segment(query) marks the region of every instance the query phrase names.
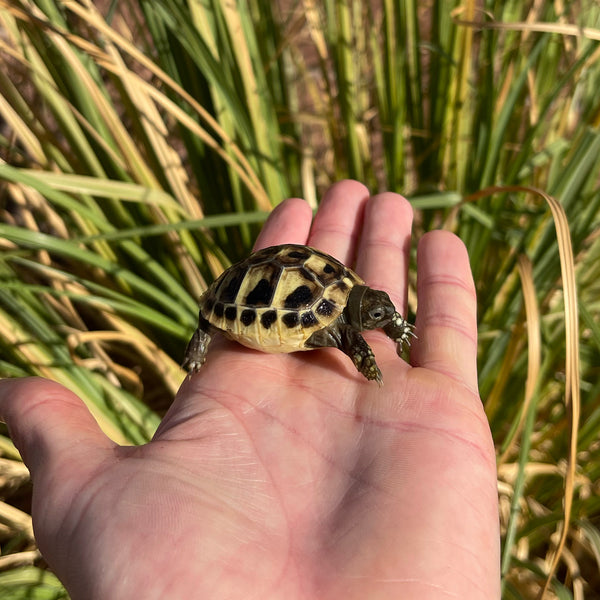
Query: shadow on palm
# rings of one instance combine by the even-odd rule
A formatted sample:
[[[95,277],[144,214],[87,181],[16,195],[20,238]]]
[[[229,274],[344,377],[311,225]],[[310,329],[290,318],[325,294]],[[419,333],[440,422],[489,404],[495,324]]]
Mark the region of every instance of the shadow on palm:
[[[379,386],[376,382],[367,380],[356,369],[349,358],[339,350],[331,348],[302,351],[286,354],[270,354],[246,348],[219,335],[212,340],[206,363],[199,372],[187,378],[159,431],[163,432],[177,412],[204,414],[207,403],[213,406],[217,403],[226,411],[239,418],[248,419],[252,411],[273,417],[294,419],[299,411],[309,410],[325,414],[343,414],[358,417],[364,410],[364,406],[398,394],[403,387],[401,381],[411,367],[395,353],[395,344],[381,332],[366,332],[365,337],[373,349],[384,376],[384,386]]]

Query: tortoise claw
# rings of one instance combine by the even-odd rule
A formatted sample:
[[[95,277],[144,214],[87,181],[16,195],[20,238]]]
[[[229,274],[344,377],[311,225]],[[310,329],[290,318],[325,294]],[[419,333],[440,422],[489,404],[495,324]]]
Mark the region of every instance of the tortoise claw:
[[[410,347],[411,337],[416,338],[417,337],[413,331],[414,326],[406,321],[397,311],[393,315],[391,320],[383,329],[387,336],[396,342],[397,346],[397,353],[400,357],[402,353],[405,345]]]

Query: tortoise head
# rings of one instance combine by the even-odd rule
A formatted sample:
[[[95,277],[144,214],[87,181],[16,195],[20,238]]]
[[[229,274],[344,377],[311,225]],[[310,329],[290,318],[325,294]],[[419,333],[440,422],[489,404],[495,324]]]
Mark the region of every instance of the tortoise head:
[[[353,287],[350,293],[346,309],[346,313],[349,324],[359,331],[383,327],[389,323],[396,311],[395,307],[386,292],[372,289],[367,286],[358,285]]]

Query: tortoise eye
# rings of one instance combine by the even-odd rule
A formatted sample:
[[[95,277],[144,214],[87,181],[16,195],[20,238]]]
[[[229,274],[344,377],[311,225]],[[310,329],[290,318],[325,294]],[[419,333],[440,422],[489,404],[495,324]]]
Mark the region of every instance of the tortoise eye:
[[[377,320],[381,319],[384,315],[384,314],[383,310],[379,309],[374,309],[369,312],[369,315],[372,319]]]

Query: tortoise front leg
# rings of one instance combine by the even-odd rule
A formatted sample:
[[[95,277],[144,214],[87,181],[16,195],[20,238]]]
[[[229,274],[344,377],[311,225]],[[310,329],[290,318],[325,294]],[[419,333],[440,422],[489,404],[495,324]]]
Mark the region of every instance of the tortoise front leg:
[[[413,326],[409,323],[396,311],[392,316],[391,321],[383,327],[383,329],[387,336],[396,342],[397,346],[397,354],[401,356],[404,344],[410,346],[410,337],[416,337],[413,331]]]
[[[335,328],[327,328],[314,332],[307,341],[306,346],[311,348],[328,347],[337,347],[350,357],[359,372],[369,380],[374,380],[381,386],[383,383],[381,372],[376,363],[373,352],[370,347],[359,332],[349,325],[341,325]]]

